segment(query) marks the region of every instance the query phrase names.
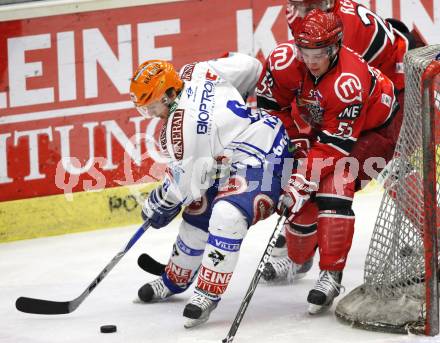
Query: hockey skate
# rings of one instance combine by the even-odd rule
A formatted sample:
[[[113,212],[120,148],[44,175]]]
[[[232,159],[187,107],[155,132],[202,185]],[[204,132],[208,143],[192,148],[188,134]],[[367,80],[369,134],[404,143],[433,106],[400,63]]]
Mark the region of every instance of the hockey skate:
[[[163,300],[175,294],[169,290],[164,283],[162,277],[155,280],[147,283],[141,287],[138,291],[139,302],[147,302],[145,303]]]
[[[206,296],[199,293],[195,293],[186,305],[184,309],[183,316],[187,318],[187,320],[184,324],[184,328],[191,328],[195,326],[199,325],[205,322],[209,319],[210,314],[217,306],[220,299],[216,300],[211,300]]]
[[[335,297],[339,295],[341,290],[344,290],[344,287],[340,284],[342,279],[342,271],[333,271],[321,270],[319,276],[318,280],[315,285],[313,289],[309,293],[307,298],[308,304],[309,302],[308,313],[312,315],[321,313],[329,309],[331,306]]]
[[[303,264],[297,264],[291,261],[290,257],[276,257],[271,259],[266,264],[262,274],[263,279],[268,282],[284,282],[282,281],[291,282],[303,278],[313,265],[313,257],[307,261]]]

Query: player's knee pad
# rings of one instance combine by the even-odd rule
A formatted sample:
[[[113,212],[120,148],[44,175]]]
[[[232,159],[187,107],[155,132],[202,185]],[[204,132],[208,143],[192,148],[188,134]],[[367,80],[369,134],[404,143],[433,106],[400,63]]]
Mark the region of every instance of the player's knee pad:
[[[165,273],[163,277],[165,284],[175,293],[182,292],[190,286],[199,267],[201,262],[208,235],[207,233],[183,220],[180,225],[179,233],[173,246],[172,254],[168,263],[165,269]]]
[[[345,266],[347,256],[351,246],[354,229],[355,216],[352,208],[352,204],[354,193],[354,180],[348,178],[342,181],[339,185],[340,189],[336,191],[337,186],[333,181],[333,174],[329,178],[324,179],[316,198],[319,210],[318,221],[318,243],[320,254],[320,268],[323,270],[342,270]]]
[[[232,239],[243,239],[247,232],[248,226],[246,218],[239,208],[238,208],[231,203],[227,201],[219,200],[221,201],[216,202],[213,208],[211,217],[209,223],[209,232],[210,234],[224,237]]]
[[[313,256],[315,252],[317,244],[317,220],[318,210],[315,202],[308,202],[303,208],[299,214],[292,215],[286,222],[285,226],[287,247],[288,249],[288,255],[291,260],[298,264],[303,264]]]
[[[197,284],[197,288],[212,295],[218,296],[224,293],[227,287],[237,262],[242,241],[247,232],[248,226],[246,218],[238,208],[226,201],[217,201],[213,208],[212,214],[209,225],[209,234],[198,277]]]

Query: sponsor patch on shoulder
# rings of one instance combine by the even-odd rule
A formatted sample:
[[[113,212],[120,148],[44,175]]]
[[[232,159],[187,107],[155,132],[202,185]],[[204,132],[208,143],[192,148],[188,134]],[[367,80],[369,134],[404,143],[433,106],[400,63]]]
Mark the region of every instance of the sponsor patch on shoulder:
[[[182,80],[190,81],[192,80],[192,76],[194,69],[196,63],[192,63],[184,66],[183,71],[182,71],[180,76]]]
[[[386,105],[387,107],[391,107],[392,101],[392,97],[387,94],[382,94],[381,99],[382,104]]]
[[[213,81],[217,80],[218,76],[217,75],[213,73],[208,69],[206,75],[206,79],[212,81]]]

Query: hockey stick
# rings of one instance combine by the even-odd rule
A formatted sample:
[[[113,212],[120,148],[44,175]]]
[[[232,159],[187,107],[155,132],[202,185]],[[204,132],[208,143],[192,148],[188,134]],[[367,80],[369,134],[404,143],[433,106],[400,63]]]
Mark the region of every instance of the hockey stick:
[[[266,264],[269,260],[273,249],[280,234],[280,233],[286,219],[286,217],[282,223],[283,225],[280,225],[281,220],[287,212],[285,209],[278,219],[274,230],[263,254],[246,293],[242,301],[239,309],[227,335],[222,341],[224,343],[231,343],[233,340],[248,306],[255,291],[264,269]]]
[[[165,270],[166,265],[163,264],[159,262],[149,255],[145,253],[143,253],[138,257],[138,261],[137,262],[139,267],[145,271],[151,274],[159,276],[163,274]]]
[[[137,241],[150,226],[150,225],[147,221],[138,229],[124,248],[115,255],[112,259],[91,283],[84,291],[83,293],[76,298],[70,301],[66,301],[62,302],[24,297],[19,297],[16,301],[16,308],[20,311],[28,313],[53,315],[70,313],[77,309],[80,304],[86,299],[95,288],[106,276],[121,259],[126,253]]]

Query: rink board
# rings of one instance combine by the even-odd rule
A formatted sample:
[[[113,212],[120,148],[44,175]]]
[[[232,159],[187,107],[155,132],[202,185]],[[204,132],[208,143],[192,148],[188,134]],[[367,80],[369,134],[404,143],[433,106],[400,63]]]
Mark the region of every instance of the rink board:
[[[135,183],[147,176],[151,177],[141,182],[154,182],[160,179],[164,167],[151,137],[157,139],[160,129],[159,123],[141,118],[134,109],[128,95],[129,78],[136,65],[149,57],[170,60],[178,67],[193,61],[218,57],[229,51],[239,51],[264,59],[276,45],[289,37],[284,15],[285,0],[239,0],[226,2],[222,0],[150,1],[133,0],[127,1],[110,0],[96,1],[85,1],[40,2],[0,7],[0,242],[129,224],[139,220],[139,209],[124,210],[111,207],[109,203],[113,196],[121,201],[131,194],[124,185]],[[401,18],[411,28],[416,27],[429,44],[440,40],[440,18],[436,15],[434,0],[416,1],[372,1],[360,1],[383,16]],[[74,201],[67,201],[64,193],[74,193]]]
[[[0,202],[0,242],[10,241],[77,232],[142,223],[140,201],[158,184],[152,183],[144,186],[121,187],[111,188],[96,192],[81,192],[65,195],[57,195],[5,202]]]
[[[158,183],[151,183],[147,185],[110,188],[95,192],[81,192],[64,195],[57,195],[5,202],[0,202],[0,242],[4,242],[77,232],[141,223],[141,209],[140,202]],[[373,180],[358,194],[380,193],[383,189]]]

